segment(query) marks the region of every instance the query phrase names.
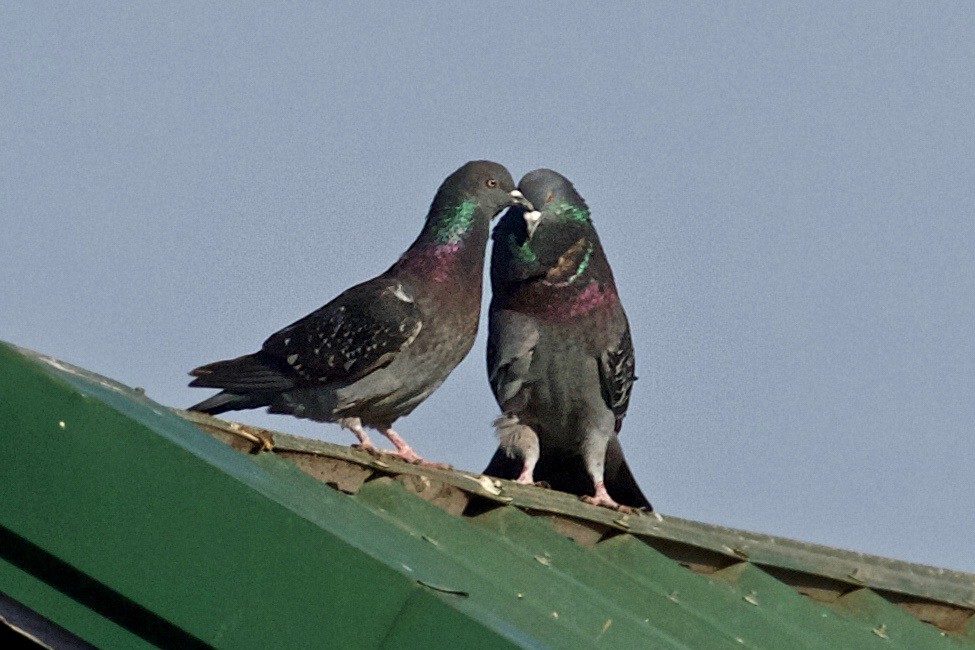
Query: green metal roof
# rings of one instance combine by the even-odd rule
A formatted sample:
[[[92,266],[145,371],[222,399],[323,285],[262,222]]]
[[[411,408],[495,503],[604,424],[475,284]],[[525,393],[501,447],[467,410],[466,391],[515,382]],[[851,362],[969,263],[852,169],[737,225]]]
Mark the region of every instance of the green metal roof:
[[[118,383],[35,353],[0,343],[0,438],[6,456],[0,467],[0,621],[7,601],[34,616],[34,626],[8,623],[44,639],[52,628],[99,647],[168,646],[466,647],[926,648],[975,647],[975,576],[666,517],[624,515],[584,504],[569,495],[460,472],[421,468],[342,447],[171,410]]]

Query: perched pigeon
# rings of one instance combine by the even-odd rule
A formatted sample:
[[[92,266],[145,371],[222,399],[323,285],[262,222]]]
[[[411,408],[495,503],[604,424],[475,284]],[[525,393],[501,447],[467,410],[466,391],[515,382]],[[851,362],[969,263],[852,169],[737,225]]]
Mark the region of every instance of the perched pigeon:
[[[493,295],[489,313],[488,371],[491,387],[504,415],[496,423],[501,445],[484,473],[525,483],[544,481],[556,489],[572,492],[595,504],[613,508],[625,506],[652,509],[629,470],[617,438],[626,412],[634,379],[634,354],[628,322],[618,296],[613,275],[592,223],[586,203],[567,179],[552,170],[540,169],[525,175],[518,187],[540,212],[511,209],[494,229],[491,268]]]
[[[516,206],[532,211],[505,167],[490,161],[472,161],[446,178],[435,196],[421,233],[399,260],[379,276],[348,289],[325,306],[271,336],[256,353],[199,367],[191,372],[193,386],[223,389],[220,393],[190,408],[213,415],[232,410],[268,407],[269,412],[337,423],[355,433],[363,449],[375,450],[364,427],[373,427],[392,442],[401,458],[413,462],[422,461],[406,441],[390,428],[395,420],[409,413],[434,392],[470,350],[478,330],[484,257],[491,221],[505,207]]]

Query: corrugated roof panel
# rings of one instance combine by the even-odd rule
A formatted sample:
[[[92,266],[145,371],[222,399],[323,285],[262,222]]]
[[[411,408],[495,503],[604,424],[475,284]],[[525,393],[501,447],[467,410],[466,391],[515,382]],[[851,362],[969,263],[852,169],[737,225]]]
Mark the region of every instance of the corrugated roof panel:
[[[551,556],[531,554],[526,548],[512,549],[510,540],[474,526],[457,524],[460,520],[408,493],[396,482],[384,477],[366,484],[354,498],[362,501],[408,530],[419,539],[425,539],[445,557],[461,562],[469,573],[493,584],[504,600],[496,605],[499,611],[507,611],[517,623],[531,627],[541,624],[554,627],[568,635],[569,645],[588,644],[599,638],[609,644],[630,647],[651,640],[659,647],[682,647],[682,642],[657,628],[651,627],[607,593],[590,584],[568,579],[565,573],[553,569]],[[445,584],[448,589],[471,590],[471,579]],[[616,621],[604,631],[606,620]],[[514,514],[523,514],[514,509],[502,508]]]
[[[757,607],[745,599],[746,595],[726,583],[692,573],[646,544],[629,535],[618,535],[597,543],[595,552],[621,566],[641,579],[650,588],[687,607],[695,609],[725,628],[748,647],[830,648],[835,647],[819,635],[810,635],[810,629],[792,618],[774,614],[766,608]]]
[[[770,616],[787,619],[802,627],[807,638],[818,638],[826,642],[827,647],[839,647],[876,648],[891,647],[891,641],[873,633],[872,626],[866,621],[842,617],[833,610],[804,597],[787,585],[773,578],[759,568],[749,563],[742,563],[713,574],[713,578],[725,581],[736,588],[744,600],[759,609],[768,611]],[[899,642],[892,642],[896,647],[930,647],[930,643],[920,646],[905,645]],[[931,641],[936,643],[942,641],[939,637]]]
[[[896,607],[891,607],[889,602],[872,591],[864,588],[853,591],[839,598],[832,607],[842,616],[847,617],[870,629],[871,633],[883,639],[909,647],[923,648],[937,644],[945,634],[934,627],[921,622],[906,612]]]
[[[975,577],[676,519],[613,513],[554,492],[380,459],[349,449],[191,415],[194,425],[126,387],[71,366],[0,345],[0,433],[9,461],[0,465],[0,538],[0,591],[99,647],[132,646],[140,642],[238,646],[341,644],[350,647],[428,646],[433,647],[739,647],[772,648],[896,647],[911,648],[974,647]],[[275,448],[275,453],[241,454],[201,431],[196,424],[243,451]]]
[[[325,645],[375,647],[396,630],[420,622],[408,618],[462,623],[461,628],[444,627],[444,634],[497,647],[511,646],[506,633],[523,642],[534,636],[510,625],[505,631],[485,624],[496,621],[493,609],[428,592],[402,565],[426,568],[425,580],[433,585],[467,577],[467,573],[422,542],[402,532],[353,499],[331,489],[270,454],[254,459],[237,453],[161,407],[130,398],[101,379],[90,384],[78,374],[70,384],[0,346],[0,432],[6,456],[0,472],[5,497],[0,500],[0,558],[20,570],[4,572],[0,590],[91,643],[107,647],[128,646],[133,634],[153,644],[193,647],[208,644],[238,647]],[[78,617],[77,607],[52,600],[52,589],[99,616]],[[465,609],[460,619],[447,609]]]

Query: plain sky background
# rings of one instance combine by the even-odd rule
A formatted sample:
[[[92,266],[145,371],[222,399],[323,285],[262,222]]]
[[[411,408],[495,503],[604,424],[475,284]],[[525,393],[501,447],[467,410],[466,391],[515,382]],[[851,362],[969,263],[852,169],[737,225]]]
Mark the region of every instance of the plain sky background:
[[[385,3],[264,3],[268,6],[6,2],[0,14],[0,337],[137,386],[163,404],[185,407],[211,393],[186,387],[188,370],[203,363],[254,351],[268,335],[390,265],[415,237],[440,180],[468,159],[489,158],[507,165],[516,178],[542,165],[566,174],[588,200],[632,322],[639,375],[621,443],[646,493],[662,513],[962,570],[975,571],[975,9],[972,3],[837,2],[801,7],[752,3],[446,4],[423,11]],[[498,413],[485,378],[483,333],[471,354],[437,393],[397,427],[422,454],[472,471],[483,468],[496,445],[490,423]],[[350,445],[354,437],[336,427],[251,411],[231,415],[243,421]]]

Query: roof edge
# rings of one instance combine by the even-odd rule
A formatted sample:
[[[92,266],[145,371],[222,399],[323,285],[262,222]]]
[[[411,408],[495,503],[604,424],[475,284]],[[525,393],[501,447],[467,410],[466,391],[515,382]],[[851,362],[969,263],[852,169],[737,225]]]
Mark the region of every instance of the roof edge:
[[[975,575],[966,573],[710,524],[654,513],[623,514],[588,504],[569,494],[458,470],[445,470],[409,464],[387,454],[380,458],[354,448],[223,420],[199,413],[173,409],[178,415],[196,424],[221,431],[249,442],[257,452],[272,449],[277,452],[309,454],[349,462],[381,473],[421,476],[448,484],[488,500],[540,513],[563,516],[656,541],[688,545],[727,558],[727,564],[744,561],[765,567],[799,572],[843,583],[851,589],[866,587],[975,610]]]

